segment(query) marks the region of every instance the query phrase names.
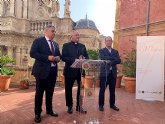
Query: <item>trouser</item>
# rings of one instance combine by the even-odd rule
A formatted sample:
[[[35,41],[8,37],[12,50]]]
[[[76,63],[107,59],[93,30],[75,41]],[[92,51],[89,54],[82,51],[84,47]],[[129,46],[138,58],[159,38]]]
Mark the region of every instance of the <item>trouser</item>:
[[[35,109],[34,107],[35,114],[40,114],[42,111],[42,104],[44,91],[45,91],[45,95],[46,99],[45,98],[46,106],[46,111],[48,112],[53,111],[52,108],[52,102],[54,90],[55,85],[56,81],[57,71],[55,68],[56,67],[52,67],[50,70],[50,72],[47,78],[46,79],[42,79],[36,78],[36,85],[35,100]]]
[[[109,94],[110,92],[109,97],[109,102],[110,106],[113,106],[115,103],[115,90],[116,82],[116,78],[113,77],[112,73],[111,73],[106,77],[101,77],[100,80],[100,84],[99,99],[99,106],[103,106],[102,107],[104,106],[105,96],[105,90],[107,86],[108,84],[109,86]]]
[[[65,92],[66,106],[71,107],[73,106],[73,103],[72,90],[75,80],[77,81],[78,88],[77,89],[77,106],[80,106],[80,100],[81,102],[80,97],[80,93],[81,83],[80,85],[81,81],[81,74],[78,74],[77,76],[73,78],[74,77],[65,77]]]

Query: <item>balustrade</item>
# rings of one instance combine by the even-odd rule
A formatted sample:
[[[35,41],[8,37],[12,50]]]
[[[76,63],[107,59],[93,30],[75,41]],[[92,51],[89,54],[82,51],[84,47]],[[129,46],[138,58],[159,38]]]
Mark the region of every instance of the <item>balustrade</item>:
[[[52,22],[50,21],[34,21],[32,22],[31,23],[31,31],[43,31],[46,26],[51,25],[52,25]]]

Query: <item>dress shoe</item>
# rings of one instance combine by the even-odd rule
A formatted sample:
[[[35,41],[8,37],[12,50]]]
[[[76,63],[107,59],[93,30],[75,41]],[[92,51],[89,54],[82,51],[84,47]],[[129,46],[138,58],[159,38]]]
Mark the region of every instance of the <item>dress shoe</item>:
[[[104,107],[103,106],[99,106],[99,111],[104,111]]]
[[[86,114],[88,112],[85,110],[80,106],[76,106],[76,111],[80,112],[81,113]]]
[[[40,123],[41,122],[41,118],[40,114],[36,114],[35,117],[35,121],[36,123]]]
[[[72,106],[70,106],[69,108],[68,106],[67,112],[70,114],[74,113],[73,112]]]
[[[52,116],[57,117],[58,117],[58,113],[51,111],[52,112],[48,112],[46,113]]]
[[[114,105],[112,106],[110,106],[110,108],[116,111],[119,111],[119,108]]]

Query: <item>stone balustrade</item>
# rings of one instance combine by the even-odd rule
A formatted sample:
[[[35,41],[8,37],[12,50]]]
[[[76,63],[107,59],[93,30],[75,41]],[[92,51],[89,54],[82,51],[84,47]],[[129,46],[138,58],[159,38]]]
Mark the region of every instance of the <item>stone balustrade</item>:
[[[44,21],[32,21],[31,24],[31,31],[35,32],[36,31],[43,31],[46,26],[51,25],[52,25],[52,21],[46,21],[42,20]]]
[[[32,74],[31,76],[32,67],[27,67],[29,68],[25,67],[20,67],[22,66],[18,67],[14,67],[14,66],[12,67],[16,70],[16,74],[11,78],[11,82],[14,83],[19,83],[21,79],[22,80],[27,78],[31,81],[35,81],[35,78]],[[59,83],[61,80],[60,76],[63,72],[63,67],[59,67],[58,71],[57,80]]]

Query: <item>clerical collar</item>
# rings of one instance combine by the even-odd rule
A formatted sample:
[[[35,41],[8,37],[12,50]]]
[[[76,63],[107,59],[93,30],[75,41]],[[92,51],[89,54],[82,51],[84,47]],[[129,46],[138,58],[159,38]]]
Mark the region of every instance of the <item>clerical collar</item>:
[[[78,42],[75,42],[71,41],[75,46],[76,44],[77,46]]]

